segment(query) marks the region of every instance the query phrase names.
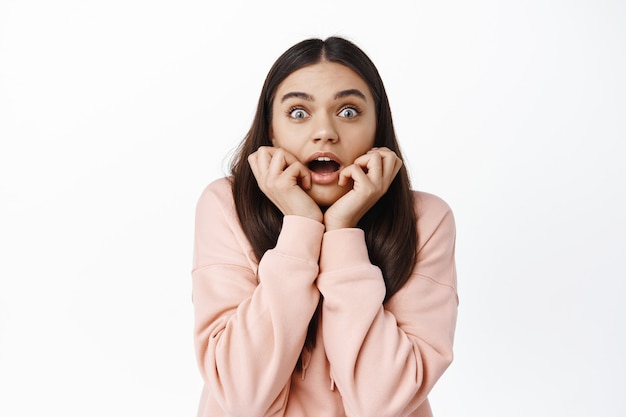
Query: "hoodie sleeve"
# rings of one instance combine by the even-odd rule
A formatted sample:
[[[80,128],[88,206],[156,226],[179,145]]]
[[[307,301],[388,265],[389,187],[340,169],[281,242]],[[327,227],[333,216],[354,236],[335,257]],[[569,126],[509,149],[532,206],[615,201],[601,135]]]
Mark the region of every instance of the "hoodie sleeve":
[[[359,229],[338,229],[324,234],[320,262],[320,273],[317,284],[323,296],[322,325],[325,349],[331,368],[331,375],[342,397],[347,416],[405,416],[416,410],[424,401],[432,387],[452,361],[452,346],[457,313],[456,273],[454,260],[455,226],[450,208],[443,201],[432,195],[420,193],[415,195],[418,212],[418,231],[419,243],[417,261],[409,281],[383,306],[385,287],[380,269],[370,263],[363,231]]]
[[[303,346],[309,322],[317,306],[320,294],[314,283],[319,271],[318,262],[324,227],[321,223],[298,216],[286,216],[275,248],[265,253],[257,266],[249,243],[240,227],[234,207],[230,185],[225,179],[209,185],[200,198],[196,213],[192,290],[195,317],[194,338],[198,364],[208,389],[224,411],[234,416],[261,416],[277,414],[285,405],[289,391],[289,381]]]

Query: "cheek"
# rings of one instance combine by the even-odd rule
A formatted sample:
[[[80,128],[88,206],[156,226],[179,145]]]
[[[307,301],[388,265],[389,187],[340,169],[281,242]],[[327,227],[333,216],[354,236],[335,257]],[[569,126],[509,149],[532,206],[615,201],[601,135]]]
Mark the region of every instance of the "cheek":
[[[375,131],[369,126],[363,126],[358,129],[351,131],[349,135],[350,137],[350,143],[354,150],[358,150],[359,156],[365,153],[371,149],[374,145],[375,137]]]
[[[370,148],[374,146],[375,141],[377,124],[375,119],[373,119],[370,123],[368,127],[369,141],[371,144]]]
[[[274,147],[278,147],[283,148],[287,150],[294,147],[298,143],[300,138],[301,138],[302,134],[297,128],[298,127],[291,126],[287,123],[273,122],[270,129],[270,139]]]
[[[278,124],[274,123],[270,130],[270,139],[274,147],[284,147],[285,143],[285,138],[287,135],[282,127]]]

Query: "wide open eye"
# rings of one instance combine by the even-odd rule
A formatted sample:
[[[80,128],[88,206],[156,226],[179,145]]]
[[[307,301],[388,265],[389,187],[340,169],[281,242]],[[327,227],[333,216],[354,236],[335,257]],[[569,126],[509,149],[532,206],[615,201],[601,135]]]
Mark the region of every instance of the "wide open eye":
[[[356,117],[360,112],[357,108],[353,107],[345,107],[339,112],[339,116],[345,118],[350,119]]]
[[[293,108],[288,111],[289,116],[294,119],[303,119],[309,116],[309,115],[304,109],[300,108]]]

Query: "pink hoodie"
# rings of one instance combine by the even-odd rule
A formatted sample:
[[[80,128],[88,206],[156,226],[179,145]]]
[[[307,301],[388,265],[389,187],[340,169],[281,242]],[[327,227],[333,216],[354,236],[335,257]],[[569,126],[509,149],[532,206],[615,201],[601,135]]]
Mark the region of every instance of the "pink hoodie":
[[[444,201],[430,194],[414,192],[419,240],[418,260],[411,278],[383,307],[385,287],[380,269],[370,263],[363,230],[341,229],[325,233],[323,224],[304,217],[285,216],[276,247],[266,253],[257,264],[252,249],[238,222],[229,180],[224,178],[211,183],[203,193],[197,206],[193,268],[193,300],[195,312],[195,346],[200,370],[205,382],[198,413],[199,417],[233,416],[248,417],[275,416],[319,417],[334,416],[376,417],[395,416],[433,416],[426,396],[452,360],[452,349],[458,302],[454,258],[455,229],[453,215]],[[315,349],[303,354],[303,372],[293,371],[304,343],[309,322],[322,293],[322,313]]]

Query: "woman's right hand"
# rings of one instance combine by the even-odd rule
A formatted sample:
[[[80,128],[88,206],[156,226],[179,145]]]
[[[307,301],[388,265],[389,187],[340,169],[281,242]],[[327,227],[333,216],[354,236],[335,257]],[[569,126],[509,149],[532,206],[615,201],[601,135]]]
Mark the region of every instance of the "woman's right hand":
[[[268,146],[263,146],[249,156],[248,161],[261,191],[269,198],[284,215],[296,215],[310,218],[320,222],[323,222],[323,215],[320,208],[304,190],[310,189],[312,184],[309,170],[291,154],[280,148]]]

